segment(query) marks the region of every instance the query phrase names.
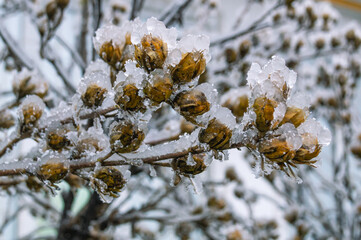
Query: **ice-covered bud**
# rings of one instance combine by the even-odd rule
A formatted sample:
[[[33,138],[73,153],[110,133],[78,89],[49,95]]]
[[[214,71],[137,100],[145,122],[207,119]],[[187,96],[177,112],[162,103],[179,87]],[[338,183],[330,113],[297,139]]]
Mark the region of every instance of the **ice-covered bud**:
[[[53,0],[49,1],[46,5],[45,10],[46,16],[47,14],[48,19],[53,20],[54,20],[58,12],[58,6],[56,0]]]
[[[24,68],[23,68],[21,72],[17,73],[14,78],[12,84],[12,88],[14,93],[19,100],[27,95],[36,95],[42,98],[47,94],[48,90],[49,87],[47,82],[43,79],[34,71],[29,71],[28,69]]]
[[[281,163],[281,162],[285,162],[289,161],[293,159],[295,155],[297,150],[301,147],[302,143],[302,139],[299,135],[297,130],[291,123],[286,123],[279,128],[275,131],[269,136],[262,140],[258,145],[258,151],[270,160]]]
[[[21,132],[31,131],[36,125],[38,121],[41,117],[43,114],[43,110],[44,112],[45,105],[41,98],[35,95],[29,95],[31,96],[27,96],[19,108],[19,114],[21,126]]]
[[[298,150],[294,159],[295,162],[300,163],[313,163],[308,160],[311,160],[318,156],[321,150],[322,146],[330,144],[331,138],[331,134],[329,130],[325,128],[318,122],[314,119],[308,119],[298,127],[298,131],[302,138],[302,146]]]
[[[271,129],[273,120],[274,120],[274,115],[275,109],[278,105],[278,104],[275,100],[269,99],[265,97],[259,97],[254,101],[253,108],[254,113],[255,111],[256,117],[256,125],[257,129],[261,132],[265,132]]]
[[[114,101],[125,110],[134,111],[136,111],[144,109],[143,99],[144,98],[139,95],[140,91],[135,84],[131,83],[127,83],[129,84],[120,84],[115,87],[116,92]]]
[[[199,134],[199,141],[203,143],[207,143],[212,149],[216,149],[219,150],[228,148],[230,144],[230,140],[232,136],[232,132],[227,126],[216,119],[212,119],[209,123],[206,128],[201,130]]]
[[[122,54],[122,51],[119,46],[115,45],[113,45],[112,41],[108,42],[105,42],[101,47],[99,51],[99,56],[106,62],[112,66],[114,66],[115,67],[118,62],[120,62]]]
[[[55,150],[60,150],[70,145],[70,142],[67,136],[67,134],[69,130],[62,126],[58,127],[54,127],[50,129],[49,130],[46,135],[46,139],[48,147]]]
[[[151,35],[153,34],[149,34],[142,37],[141,43],[135,46],[135,58],[141,67],[145,69],[149,72],[159,68],[159,69],[163,68],[163,65],[166,59],[168,52],[167,44],[160,38],[156,37]]]
[[[187,83],[191,81],[195,78],[199,76],[205,71],[206,65],[206,61],[204,57],[202,52],[198,51],[196,52],[190,52],[183,55],[181,60],[180,61],[176,66],[171,68],[171,75],[174,82],[179,84],[183,84]]]
[[[204,153],[200,153],[202,154],[193,154],[187,157],[187,156],[182,157],[174,159],[172,162],[172,166],[175,171],[179,171],[181,174],[185,174],[196,175],[203,172],[206,168],[205,159],[208,156]]]
[[[249,105],[249,89],[247,88],[241,88],[237,89],[234,89],[229,91],[221,97],[221,105],[231,110],[234,116],[238,118],[238,119],[242,118],[244,114],[247,110]]]
[[[111,124],[110,129],[110,141],[111,147],[114,152],[121,153],[127,153],[135,151],[139,148],[145,137],[143,130],[138,127],[133,121],[127,120],[123,120],[120,122],[115,122]]]
[[[92,127],[85,131],[81,132],[80,136],[78,136],[75,132],[71,132],[66,135],[68,136],[70,141],[74,143],[75,146],[71,154],[71,158],[78,159],[80,158],[92,156],[109,148],[109,140],[104,134],[102,130],[103,129],[97,129],[96,127]]]
[[[237,55],[236,51],[232,48],[228,48],[224,51],[225,59],[226,57],[226,62],[230,64],[236,61],[237,59]]]
[[[5,109],[0,111],[0,128],[7,129],[13,126],[14,126],[15,122],[15,118],[14,117],[9,109]]]
[[[207,206],[210,208],[214,210],[221,210],[225,208],[226,207],[226,203],[224,199],[215,197],[210,197],[207,202]]]
[[[90,108],[93,107],[97,107],[101,106],[105,98],[105,93],[106,95],[107,91],[106,89],[101,87],[94,83],[88,86],[85,92],[81,97],[82,101],[83,101],[84,105]]]
[[[241,58],[243,58],[249,53],[251,46],[251,42],[249,40],[246,40],[242,41],[239,47],[239,54]]]
[[[192,89],[194,90],[187,91],[183,91],[178,94],[173,101],[174,104],[176,109],[179,109],[180,114],[187,120],[194,123],[196,117],[205,113],[209,111],[210,109],[210,103],[206,96],[203,92],[196,89]]]
[[[65,161],[66,160],[65,156],[59,155],[49,155],[40,163],[38,168],[36,172],[36,174],[40,180],[50,182],[52,186],[52,184],[58,182],[64,178],[68,173],[69,171],[69,167]]]
[[[305,121],[307,117],[307,113],[302,109],[295,107],[287,107],[287,109],[283,119],[280,124],[281,125],[283,125],[285,123],[291,123],[296,127],[297,127]]]
[[[114,167],[103,167],[96,171],[95,170],[93,184],[97,192],[100,194],[116,198],[117,197],[119,197],[119,193],[124,187],[127,182],[126,178],[125,178],[120,170]]]
[[[172,93],[173,89],[173,82],[169,75],[165,73],[161,70],[154,70],[149,76],[144,88],[144,94],[150,99],[156,103],[160,103],[168,100],[170,97]]]
[[[110,71],[105,66],[101,65],[98,67],[94,67],[98,62],[94,62],[90,64],[85,73],[84,77],[81,81],[78,91],[81,96],[82,101],[86,107],[91,108],[95,108],[101,106],[103,102],[107,96],[108,92],[111,87],[110,78]]]

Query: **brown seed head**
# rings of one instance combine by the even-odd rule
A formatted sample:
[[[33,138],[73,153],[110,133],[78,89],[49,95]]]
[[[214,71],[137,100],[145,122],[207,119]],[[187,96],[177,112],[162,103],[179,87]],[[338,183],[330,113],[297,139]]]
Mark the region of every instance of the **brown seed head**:
[[[162,68],[168,53],[167,46],[167,44],[157,37],[154,37],[150,34],[143,36],[142,41],[141,39],[141,44],[137,46],[135,46],[135,58],[140,66],[149,72],[153,71],[153,70],[158,68]]]
[[[111,147],[114,152],[121,153],[125,153],[132,152],[138,149],[144,139],[145,135],[143,131],[139,129],[139,128],[129,121],[124,121],[113,127],[110,134],[110,141]]]
[[[227,240],[243,240],[243,238],[241,232],[239,230],[235,230],[227,234]]]
[[[117,45],[114,45],[111,40],[110,42],[105,42],[100,48],[99,52],[99,56],[107,63],[115,68],[117,68],[117,63],[119,63],[121,61],[123,52],[123,48]]]
[[[94,107],[98,107],[101,106],[105,98],[105,93],[106,95],[107,91],[106,89],[101,87],[96,84],[90,84],[87,88],[85,92],[81,97],[82,101],[83,101],[84,105],[90,108]]]
[[[70,142],[66,135],[67,131],[66,129],[60,128],[61,129],[56,129],[52,131],[50,131],[47,135],[47,145],[51,148],[55,150],[60,150],[66,147],[70,144]]]
[[[192,155],[193,161],[194,159],[194,163],[192,166],[191,164],[187,162],[187,157],[182,157],[174,159],[172,163],[173,169],[182,173],[183,174],[187,174],[196,175],[204,171],[206,168],[207,167],[204,162],[204,158],[206,157],[206,154],[202,153],[203,154],[196,154]]]
[[[295,151],[289,147],[287,141],[283,139],[277,138],[273,138],[269,140],[265,140],[261,142],[260,143],[258,147],[259,152],[261,153],[270,160],[277,162],[286,162],[294,158],[295,154]]]
[[[42,98],[47,95],[48,89],[48,84],[44,81],[39,82],[35,81],[32,81],[32,76],[29,76],[24,78],[17,82],[13,82],[12,88],[13,92],[17,97],[19,100],[27,95],[36,95]]]
[[[242,118],[245,112],[247,112],[247,109],[249,105],[249,100],[247,95],[244,95],[240,96],[234,101],[229,100],[227,101],[223,104],[221,105],[231,110],[233,115],[238,118]]]
[[[237,54],[235,50],[231,48],[227,48],[224,53],[226,58],[227,63],[231,63],[235,62],[237,58]]]
[[[69,3],[70,0],[56,0],[57,6],[62,9],[66,8]]]
[[[163,75],[155,75],[152,80],[147,82],[145,87],[144,90],[144,94],[150,99],[156,103],[160,104],[159,103],[167,101],[170,97],[172,93],[173,83],[169,75],[161,76]]]
[[[309,161],[318,156],[321,150],[321,145],[318,144],[318,142],[317,137],[314,136],[309,133],[307,133],[302,135],[302,146],[298,149],[294,158],[294,161],[297,161],[297,163],[303,163],[307,164]],[[311,162],[309,163],[313,163],[315,162]]]
[[[216,119],[212,119],[208,124],[207,128],[201,130],[198,137],[199,137],[199,141],[203,143],[207,143],[210,147],[210,148],[220,150],[228,148],[230,144],[230,140],[232,136],[232,132],[227,126],[220,122]]]
[[[245,40],[242,42],[241,43],[239,47],[239,53],[241,58],[243,58],[248,54],[251,47],[251,42],[249,40]]]
[[[23,120],[22,125],[22,132],[25,132],[31,130],[35,126],[37,122],[41,117],[43,113],[43,109],[34,103],[30,103],[25,105],[22,107]]]
[[[213,209],[216,210],[221,210],[225,208],[226,206],[226,202],[222,199],[214,197],[212,197],[208,199],[207,205],[208,207]]]
[[[53,0],[49,2],[46,6],[46,7],[45,11],[48,18],[48,19],[53,20],[54,20],[54,19],[56,15],[58,10],[58,6],[56,1]]]
[[[103,167],[103,168],[96,172],[94,176],[94,178],[99,180],[103,182],[106,186],[106,187],[103,186],[96,181],[94,182],[98,192],[99,192],[105,195],[109,195],[113,197],[118,197],[119,195],[118,193],[123,189],[126,183],[126,180],[121,172],[117,169],[113,167]]]
[[[199,76],[205,71],[206,65],[206,61],[204,57],[202,52],[198,51],[196,52],[189,52],[185,54],[183,54],[182,58],[180,61],[175,67],[171,69],[171,75],[174,82],[180,84],[188,83],[189,82],[193,79]]]
[[[144,109],[143,99],[139,94],[139,90],[135,85],[130,83],[131,84],[127,84],[124,86],[120,86],[121,89],[122,87],[122,91],[118,91],[115,95],[115,102],[119,105],[125,110],[132,111],[136,111]]]
[[[210,108],[210,104],[207,99],[204,93],[198,90],[194,90],[188,91],[184,91],[180,93],[175,97],[174,102],[175,106],[180,108],[179,109],[180,113],[185,119],[189,121],[194,122],[194,118],[205,113],[206,112],[208,112]]]
[[[40,166],[37,172],[37,176],[40,178],[38,179],[50,181],[52,184],[61,180],[68,174],[69,168],[64,165],[64,163],[60,162],[49,162]]]
[[[15,122],[15,118],[14,117],[10,112],[8,109],[5,109],[0,111],[0,129],[2,128],[7,129],[13,126],[14,126]]]

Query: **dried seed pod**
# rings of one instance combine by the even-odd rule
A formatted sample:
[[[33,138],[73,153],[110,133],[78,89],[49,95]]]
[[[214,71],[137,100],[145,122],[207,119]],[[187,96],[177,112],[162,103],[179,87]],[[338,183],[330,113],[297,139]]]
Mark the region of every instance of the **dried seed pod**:
[[[33,72],[28,71],[27,69],[24,69],[14,77],[12,84],[12,89],[17,98],[20,99],[26,96],[27,95],[36,95],[42,98],[47,95],[48,89],[48,83],[42,79]]]
[[[243,58],[248,54],[251,47],[251,42],[248,40],[246,40],[242,42],[241,43],[239,47],[239,54],[241,58]]]
[[[167,56],[168,52],[167,48],[167,44],[160,39],[160,38],[152,36],[153,35],[149,34],[142,37],[141,44],[135,47],[135,58],[140,66],[145,69],[149,72],[153,71],[155,69],[164,67],[163,66],[163,64]]]
[[[113,44],[113,42],[111,41],[103,43],[103,44],[100,48],[99,52],[99,56],[106,62],[110,65],[116,68],[117,65],[121,60],[123,52],[123,48],[117,45]]]
[[[161,73],[157,74],[156,72],[152,77],[150,81],[147,81],[146,85],[143,91],[146,96],[147,97],[156,103],[160,104],[159,103],[167,101],[170,97],[172,93],[173,83],[169,75],[164,75]]]
[[[126,180],[121,172],[117,169],[113,167],[104,167],[99,170],[95,172],[94,177],[96,179],[94,182],[96,189],[99,193],[113,197],[119,197],[119,193],[124,187],[127,181]],[[103,183],[100,183],[96,180],[99,180]]]
[[[61,9],[65,9],[69,3],[70,0],[56,0],[56,2],[57,6]]]
[[[361,158],[361,146],[355,146],[351,148],[351,151],[353,154],[354,155],[358,158]]]
[[[306,120],[307,116],[307,115],[304,110],[299,108],[293,107],[287,107],[286,113],[285,113],[284,117],[279,126],[280,126],[286,123],[292,123],[296,128],[300,125]]]
[[[87,156],[89,151],[92,152],[98,152],[104,150],[99,141],[99,139],[88,136],[90,137],[83,138],[78,141],[73,152],[72,151],[71,158],[73,159],[77,159],[82,158]]]
[[[302,135],[302,145],[296,152],[296,154],[293,160],[294,161],[296,161],[296,163],[308,163],[310,159],[311,160],[318,156],[321,150],[321,146],[322,145],[318,144],[318,140],[317,137],[314,136],[309,133],[306,133]],[[313,163],[315,162],[311,162],[309,163]]]
[[[41,117],[43,114],[44,104],[42,100],[38,97],[34,95],[30,96],[28,96],[24,101],[20,107],[20,116],[21,128],[21,132],[25,132],[33,130],[37,122]]]
[[[217,216],[217,220],[223,222],[228,222],[232,220],[233,218],[233,217],[232,213],[229,212],[225,212],[224,214]]]
[[[139,94],[139,89],[133,84],[130,83],[123,86],[117,86],[116,89],[118,90],[115,95],[115,102],[123,108],[124,110],[133,111],[143,110],[144,108],[143,99]]]
[[[121,153],[125,153],[132,152],[138,149],[140,146],[145,137],[145,136],[144,132],[131,122],[125,120],[125,121],[118,123],[115,122],[111,127],[110,137],[110,141],[111,147],[114,152]]]
[[[216,210],[221,210],[225,208],[226,207],[226,203],[225,200],[219,198],[213,197],[212,197],[208,199],[207,205],[208,207],[213,209]]]
[[[235,230],[227,234],[226,240],[242,240],[244,239],[240,231],[239,230]]]
[[[236,171],[233,167],[228,167],[225,173],[225,178],[230,181],[234,181],[239,183],[241,182]]]
[[[341,45],[341,41],[337,38],[336,37],[332,37],[331,41],[331,45],[334,49],[335,48]]]
[[[293,159],[296,153],[289,145],[286,140],[278,138],[271,138],[273,139],[262,141],[259,145],[257,150],[270,160],[278,162],[285,162],[290,160]]]
[[[41,165],[37,171],[37,176],[43,181],[50,181],[52,184],[61,180],[68,174],[69,170],[69,169],[64,163],[60,161],[56,161],[51,159],[47,162],[46,163]]]
[[[45,11],[48,18],[48,19],[53,20],[54,20],[58,10],[58,7],[56,1],[53,0],[49,2],[46,6],[46,7]]]
[[[205,71],[206,65],[206,61],[201,51],[196,51],[198,52],[189,52],[185,54],[183,54],[182,58],[178,64],[173,68],[171,70],[171,74],[172,78],[175,83],[182,84],[187,83],[191,81],[195,78],[199,76]]]
[[[325,40],[321,38],[319,39],[317,39],[315,43],[315,46],[317,50],[320,50],[324,48],[325,46]]]
[[[206,112],[208,112],[210,108],[210,104],[207,99],[206,95],[202,92],[194,89],[190,91],[184,91],[178,94],[173,101],[176,107],[179,107],[180,114],[187,120],[193,122],[194,122],[194,118],[205,113]]]
[[[230,63],[228,64],[235,62],[237,59],[237,54],[235,50],[231,48],[227,48],[224,53],[226,58],[227,63]]]
[[[69,132],[65,129],[63,128],[60,128],[49,131],[47,134],[46,141],[47,139],[47,145],[51,148],[55,150],[60,150],[66,147],[70,144],[70,142],[66,135],[67,132]]]
[[[230,145],[230,140],[232,136],[232,132],[227,126],[216,119],[214,117],[208,124],[207,128],[201,130],[198,137],[199,137],[199,141],[203,143],[207,143],[210,147],[210,148],[220,150],[228,148]]]
[[[274,111],[274,110],[277,106],[278,105],[276,101],[269,99],[265,97],[258,97],[255,101],[253,105],[253,109],[256,114],[256,125],[258,130],[262,132],[266,132],[267,131],[271,128],[271,124],[274,117],[273,115]]]
[[[186,158],[188,157],[183,157],[177,158],[172,161],[172,166],[174,170],[178,171],[183,174],[187,174],[196,175],[203,172],[206,168],[207,167],[204,162],[204,158],[206,157],[206,154],[202,153],[203,154],[194,154],[191,156],[194,162],[190,162],[193,161]]]
[[[15,122],[15,118],[14,117],[8,109],[5,109],[0,111],[0,129],[2,128],[7,129],[13,126],[14,126]]]
[[[90,84],[87,88],[85,92],[81,97],[82,101],[83,101],[84,105],[90,108],[94,107],[98,107],[101,106],[105,98],[107,91],[106,89],[101,87],[96,84]]]

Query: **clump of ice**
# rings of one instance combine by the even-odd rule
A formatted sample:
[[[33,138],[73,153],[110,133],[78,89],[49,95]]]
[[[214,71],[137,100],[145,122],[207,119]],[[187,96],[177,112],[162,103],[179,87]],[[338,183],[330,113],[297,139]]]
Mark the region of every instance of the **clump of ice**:
[[[141,40],[145,34],[146,35],[151,34],[152,36],[157,37],[163,40],[167,45],[168,50],[171,50],[175,48],[176,44],[177,34],[177,29],[173,28],[168,29],[164,24],[164,23],[160,21],[153,17],[148,19],[145,23],[143,23],[138,19],[140,18],[135,19],[133,23],[133,27],[131,33],[131,39],[132,43],[136,45],[141,43]]]
[[[100,52],[100,49],[103,44],[111,41],[114,47],[115,46],[123,46],[125,43],[126,30],[124,26],[123,28],[112,24],[108,24],[100,28],[95,32],[95,36],[93,40],[94,47],[97,52]]]
[[[198,52],[196,51],[202,52],[204,57],[206,60],[206,62],[209,62],[210,58],[209,52],[210,40],[208,36],[204,35],[187,35],[183,37],[182,37],[180,41],[177,44],[177,48],[179,48],[182,53],[193,52]]]
[[[317,137],[318,143],[318,144],[323,145],[328,145],[331,141],[332,138],[329,130],[321,125],[320,123],[313,118],[309,118],[297,128],[300,135],[307,134],[307,133],[316,137]]]
[[[297,78],[297,74],[292,70],[288,69],[284,61],[281,57],[273,56],[271,60],[262,68],[258,63],[252,63],[251,67],[248,73],[247,80],[249,85],[251,89],[255,89],[256,87],[260,85],[262,90],[266,88],[262,87],[266,82],[268,80],[277,88],[282,91],[285,83],[289,89],[292,89],[295,84]]]
[[[274,132],[275,135],[281,135],[281,138],[284,138],[287,142],[288,148],[289,146],[292,150],[296,150],[299,149],[302,145],[302,138],[297,130],[292,123],[286,123],[284,124],[276,130]]]

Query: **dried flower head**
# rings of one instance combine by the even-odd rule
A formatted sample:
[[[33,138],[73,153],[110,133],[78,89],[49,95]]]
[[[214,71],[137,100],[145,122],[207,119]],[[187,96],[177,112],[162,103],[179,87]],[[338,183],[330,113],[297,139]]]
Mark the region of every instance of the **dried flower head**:
[[[191,122],[194,122],[194,118],[205,113],[206,112],[208,112],[210,108],[210,104],[205,94],[198,90],[194,89],[190,91],[184,91],[180,93],[175,97],[174,102],[175,106],[179,108],[180,114],[187,120]]]
[[[106,42],[101,45],[99,52],[99,56],[106,62],[110,65],[116,68],[117,64],[121,61],[122,55],[122,49],[124,49],[116,44],[114,44],[111,40],[108,42]]]
[[[288,143],[285,139],[276,138],[272,138],[272,139],[264,141],[261,142],[258,147],[259,152],[261,153],[270,160],[277,162],[286,162],[294,158],[296,152]]]
[[[42,100],[38,96],[32,95],[26,98],[21,105],[19,110],[20,112],[21,132],[25,132],[33,130],[33,129],[36,125],[36,124],[43,114],[43,112],[45,105]]]
[[[174,82],[177,83],[182,84],[187,83],[191,81],[195,78],[199,76],[205,71],[206,65],[206,60],[203,55],[204,54],[200,51],[195,51],[197,52],[190,52],[183,54],[182,58],[178,64],[175,67],[171,69],[171,75]]]
[[[60,150],[68,146],[69,146],[70,142],[66,135],[68,131],[64,128],[56,128],[58,129],[50,130],[47,134],[47,138],[46,136],[47,144],[50,148],[51,148],[55,150]]]
[[[206,168],[207,167],[204,162],[204,160],[206,156],[207,155],[203,153],[201,154],[194,154],[188,157],[182,157],[174,159],[172,163],[172,166],[174,170],[178,171],[183,174],[187,174],[196,175],[203,172]]]
[[[144,89],[144,94],[150,99],[156,103],[159,103],[167,101],[170,97],[172,93],[173,83],[169,75],[164,75],[156,70],[152,72],[151,80],[147,81],[146,85]]]
[[[304,163],[306,164],[311,163],[309,164],[316,162],[314,161],[310,161],[318,156],[321,150],[321,145],[318,144],[318,141],[316,136],[312,135],[312,133],[306,133],[302,135],[301,134],[302,140],[302,146],[298,149],[294,158],[295,163]]]
[[[201,130],[199,134],[199,141],[203,143],[207,143],[210,147],[210,148],[220,150],[228,148],[230,145],[230,140],[232,136],[232,131],[224,124],[215,118],[210,121],[209,122],[206,128]]]
[[[119,123],[115,122],[111,125],[110,140],[111,147],[114,152],[121,153],[133,152],[139,148],[145,137],[145,133],[134,124],[131,121],[125,120]]]
[[[13,126],[14,126],[15,122],[15,118],[14,117],[8,109],[5,109],[0,111],[0,129],[2,128],[7,129]]]
[[[124,187],[127,181],[126,180],[121,172],[117,168],[111,167],[104,167],[99,170],[95,172],[94,176],[95,180],[93,182],[98,192],[104,195],[107,195],[113,197],[119,197],[119,193]]]
[[[15,76],[12,83],[12,88],[14,93],[19,100],[27,95],[36,95],[42,98],[47,95],[48,89],[49,87],[47,82],[40,77],[39,75],[32,71],[32,72],[24,68],[22,71],[15,75]]]
[[[307,117],[307,113],[302,109],[295,107],[287,107],[287,109],[284,117],[280,124],[281,125],[283,125],[285,123],[291,123],[296,127],[297,127],[303,123],[306,119]]]
[[[107,93],[107,89],[101,87],[96,84],[93,83],[88,86],[85,92],[81,97],[82,101],[83,101],[84,105],[90,108],[94,107],[98,107],[101,106],[105,98],[105,94]]]
[[[151,35],[153,34],[146,34],[148,35],[144,35],[142,39],[140,44],[135,46],[135,58],[140,66],[145,69],[149,72],[155,70],[153,69],[162,68],[168,53],[167,46],[167,44],[161,39]]]
[[[125,110],[132,111],[137,111],[142,110],[144,109],[143,98],[140,96],[139,91],[140,91],[135,84],[129,83],[124,85],[120,84],[116,86],[115,102],[119,105]]]
[[[41,165],[40,166],[37,171],[37,177],[43,181],[50,181],[51,183],[55,183],[61,180],[68,174],[69,170],[69,169],[64,163],[59,160],[61,159],[56,158],[55,160],[51,159],[45,163]]]
[[[57,6],[62,9],[66,8],[69,3],[70,0],[56,0]]]

